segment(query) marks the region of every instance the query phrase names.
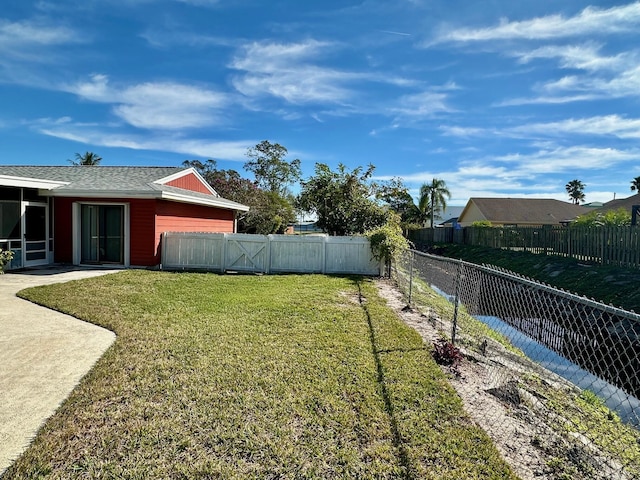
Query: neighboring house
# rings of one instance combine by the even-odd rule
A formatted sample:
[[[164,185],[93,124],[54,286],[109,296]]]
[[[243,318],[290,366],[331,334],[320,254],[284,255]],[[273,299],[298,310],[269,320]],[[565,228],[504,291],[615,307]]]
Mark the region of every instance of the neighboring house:
[[[477,221],[488,221],[495,226],[527,226],[558,225],[569,221],[579,215],[593,211],[592,208],[552,199],[506,198],[470,198],[458,219],[458,223],[464,227],[468,226]]]
[[[621,208],[631,213],[633,206],[640,205],[640,194],[635,194],[631,196],[626,198],[612,200],[603,204],[602,207],[595,210],[599,212],[604,212],[621,209]]]
[[[459,206],[447,206],[445,210],[439,214],[440,220],[437,225],[444,226],[457,226],[457,221],[464,208],[465,207]]]
[[[286,232],[288,234],[303,234],[318,233],[322,233],[322,229],[318,227],[315,221],[302,221],[289,225]]]
[[[249,207],[220,197],[193,168],[161,167],[57,166],[0,166],[0,248],[14,250],[14,259],[9,268],[33,267],[52,263],[85,264],[102,264],[128,266],[157,266],[160,262],[160,235],[166,231],[191,232],[236,232],[236,212],[248,211]]]

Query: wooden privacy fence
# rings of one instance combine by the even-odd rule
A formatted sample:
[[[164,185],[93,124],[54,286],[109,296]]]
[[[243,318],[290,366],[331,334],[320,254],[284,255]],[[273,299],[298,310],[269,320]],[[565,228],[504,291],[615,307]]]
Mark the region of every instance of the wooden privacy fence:
[[[339,274],[380,275],[382,264],[373,257],[368,239],[364,237],[297,236],[291,235],[263,235],[166,232],[162,234],[161,251],[161,269],[174,270],[207,270],[219,272],[231,271],[261,273],[316,273]]]
[[[466,227],[456,230],[452,228],[423,229],[410,232],[409,238],[418,246],[428,246],[438,243],[458,243],[496,248],[525,251],[533,253],[558,255],[601,264],[640,268],[640,227],[635,226],[611,227],[602,226],[591,227],[540,226],[542,227]]]

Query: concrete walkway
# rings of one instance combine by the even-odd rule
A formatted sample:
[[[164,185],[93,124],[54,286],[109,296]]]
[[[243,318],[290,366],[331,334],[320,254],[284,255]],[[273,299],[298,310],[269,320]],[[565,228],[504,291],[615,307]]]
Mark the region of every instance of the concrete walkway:
[[[0,476],[26,448],[41,425],[57,408],[116,338],[110,331],[36,305],[16,297],[15,293],[27,287],[62,282],[111,273],[115,270],[56,268],[48,268],[0,275]]]

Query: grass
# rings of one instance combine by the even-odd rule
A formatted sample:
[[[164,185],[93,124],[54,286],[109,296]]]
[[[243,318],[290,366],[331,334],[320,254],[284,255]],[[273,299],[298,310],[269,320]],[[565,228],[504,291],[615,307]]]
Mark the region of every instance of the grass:
[[[22,296],[114,330],[118,339],[42,429],[24,455],[5,474],[4,479],[43,478],[201,479],[208,478],[360,478],[493,479],[516,478],[483,431],[473,425],[463,411],[460,401],[418,334],[403,324],[379,297],[370,279],[319,276],[223,276],[200,274],[128,271],[113,275],[26,290]]]
[[[535,254],[527,252],[506,250],[484,247],[453,244],[437,245],[433,249],[434,253],[452,258],[461,259],[477,264],[487,264],[502,267],[531,278],[590,298],[628,310],[640,311],[640,289],[636,288],[640,280],[640,270],[606,265],[590,264],[573,259],[556,256]]]

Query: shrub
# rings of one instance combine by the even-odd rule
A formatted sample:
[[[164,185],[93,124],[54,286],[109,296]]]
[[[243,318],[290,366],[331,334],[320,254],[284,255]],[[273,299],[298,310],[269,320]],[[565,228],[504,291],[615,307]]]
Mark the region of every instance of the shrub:
[[[370,231],[365,234],[370,241],[372,253],[377,260],[384,261],[388,267],[391,261],[399,256],[410,248],[410,242],[403,236],[400,224],[400,218],[396,213],[391,213],[388,222],[382,226]]]
[[[13,258],[14,253],[12,251],[8,250],[4,250],[0,249],[0,274],[4,273],[4,269],[5,265],[9,263]]]

